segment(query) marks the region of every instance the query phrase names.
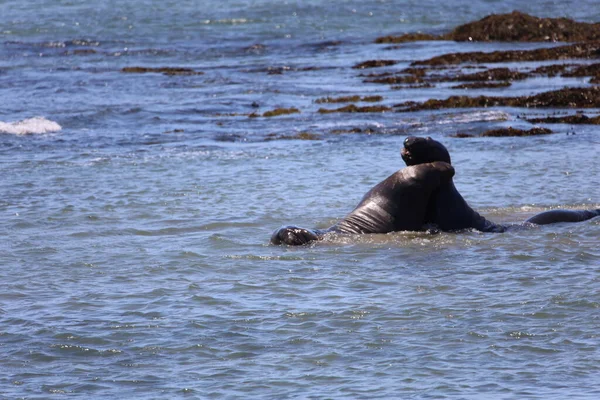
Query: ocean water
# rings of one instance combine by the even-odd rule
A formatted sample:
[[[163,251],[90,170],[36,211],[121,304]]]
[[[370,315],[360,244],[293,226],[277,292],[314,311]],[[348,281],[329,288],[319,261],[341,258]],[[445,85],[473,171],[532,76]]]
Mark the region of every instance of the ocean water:
[[[403,165],[399,152],[406,135],[428,135],[446,144],[454,160],[456,187],[476,210],[497,223],[517,223],[540,211],[555,208],[600,208],[600,132],[596,126],[552,125],[556,134],[538,137],[457,139],[452,134],[509,126],[529,128],[522,114],[541,116],[565,110],[498,108],[445,110],[410,113],[319,114],[318,109],[342,106],[315,103],[321,97],[380,95],[384,106],[466,93],[449,87],[395,90],[386,85],[368,84],[352,66],[370,59],[394,59],[400,64],[371,72],[400,70],[414,61],[449,52],[541,47],[551,44],[420,42],[394,47],[373,44],[377,36],[418,31],[439,33],[489,14],[518,10],[539,16],[568,17],[587,22],[600,21],[600,10],[595,1],[331,1],[103,1],[0,1],[0,299],[0,398],[46,399],[51,398],[284,398],[595,399],[600,395],[600,219],[491,234],[475,232],[429,234],[416,232],[331,238],[307,247],[270,246],[270,232],[284,224],[325,228],[353,209],[367,190]],[[588,85],[586,78],[538,78],[515,82],[511,88],[472,91],[468,94],[521,95],[565,87]],[[122,72],[124,67],[176,67],[193,69],[194,75]],[[249,114],[294,107],[300,112],[269,118]]]

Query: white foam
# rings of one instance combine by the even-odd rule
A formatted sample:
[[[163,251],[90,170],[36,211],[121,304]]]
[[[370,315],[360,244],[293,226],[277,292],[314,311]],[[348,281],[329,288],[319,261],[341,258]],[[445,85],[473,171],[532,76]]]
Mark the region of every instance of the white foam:
[[[4,122],[0,121],[0,133],[5,133],[18,135],[50,133],[59,131],[63,128],[58,123],[39,116],[14,122]]]

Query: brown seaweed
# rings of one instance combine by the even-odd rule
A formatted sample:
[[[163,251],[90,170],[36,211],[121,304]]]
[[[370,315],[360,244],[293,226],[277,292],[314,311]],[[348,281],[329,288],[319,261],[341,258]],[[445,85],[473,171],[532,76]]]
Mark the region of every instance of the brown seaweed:
[[[600,116],[593,117],[589,117],[583,114],[576,114],[572,115],[557,117],[531,118],[525,120],[531,123],[545,123],[554,124],[558,123],[571,124],[581,124],[600,125]]]
[[[375,68],[394,65],[398,63],[398,61],[392,60],[370,60],[355,65],[351,68],[356,69],[360,69]]]
[[[334,98],[330,97],[320,98],[314,101],[318,104],[329,103],[343,103],[364,102],[378,102],[383,100],[383,97],[378,95],[368,96],[364,96],[362,97],[358,95],[351,96],[345,96]]]
[[[476,97],[462,96],[452,96],[446,99],[441,100],[437,99],[431,99],[422,103],[412,102],[406,102],[394,106],[402,111],[408,111],[431,110],[453,108],[467,108],[501,106],[515,107],[540,108],[548,107],[567,108],[596,108],[600,107],[600,87],[589,87],[585,88],[566,88],[537,94],[529,96],[509,97],[481,96]]]
[[[202,75],[204,72],[195,71],[189,68],[171,67],[161,67],[157,68],[149,67],[125,67],[121,69],[121,72],[126,73],[161,73],[165,75],[171,76],[176,75]]]
[[[385,106],[371,106],[359,107],[353,104],[349,104],[351,105],[346,106],[336,109],[327,109],[321,108],[317,111],[322,114],[335,113],[371,113],[388,112],[392,111],[392,108]]]
[[[529,130],[525,130],[509,127],[507,128],[500,128],[488,130],[482,133],[477,135],[464,133],[458,133],[451,136],[458,138],[486,137],[514,137],[531,136],[551,134],[554,133],[552,130],[545,128],[535,127]]]
[[[400,43],[429,40],[475,41],[526,42],[575,42],[600,40],[600,24],[580,22],[565,18],[542,18],[533,16],[517,11],[511,13],[487,16],[480,20],[461,25],[445,35],[434,35],[423,33],[410,33],[397,36],[390,36],[380,37],[375,40],[376,43]]]
[[[489,63],[512,62],[524,62],[554,60],[575,59],[587,59],[600,57],[600,42],[590,42],[565,45],[556,47],[535,49],[531,50],[511,50],[505,51],[483,52],[450,53],[435,57],[426,60],[416,61],[411,64],[413,66],[428,65],[426,66],[453,65],[464,63]]]

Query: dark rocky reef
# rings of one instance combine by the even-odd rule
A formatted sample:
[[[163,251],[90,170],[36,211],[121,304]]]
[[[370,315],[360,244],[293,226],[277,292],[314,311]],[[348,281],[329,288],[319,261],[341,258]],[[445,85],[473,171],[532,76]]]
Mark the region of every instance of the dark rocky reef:
[[[422,103],[412,102],[406,102],[394,106],[401,111],[408,111],[431,110],[453,108],[483,108],[493,106],[522,107],[531,108],[545,108],[549,107],[564,108],[600,108],[600,87],[588,87],[586,88],[567,88],[545,92],[529,96],[507,97],[485,96],[472,97],[466,96],[452,96],[443,100],[431,99]]]
[[[385,106],[367,106],[361,107],[351,104],[350,105],[335,109],[327,109],[321,108],[317,111],[322,114],[335,113],[372,113],[389,112],[394,110],[391,107]]]
[[[458,133],[451,136],[458,138],[486,137],[515,137],[528,136],[545,135],[554,133],[551,129],[535,127],[528,130],[523,130],[510,127],[507,128],[500,128],[489,130],[477,135],[464,133]]]
[[[375,68],[394,65],[398,63],[398,61],[392,60],[369,60],[355,65],[351,68],[356,69],[360,69]]]
[[[262,116],[263,117],[274,117],[283,115],[287,115],[291,114],[300,113],[300,110],[296,108],[292,107],[293,108],[279,108],[272,110],[264,112],[262,115],[256,113],[252,113],[248,116],[253,118]]]
[[[556,117],[532,118],[527,118],[526,121],[537,124],[538,123],[559,124],[557,123],[572,124],[581,124],[600,125],[600,116],[589,117],[583,114],[579,114]]]
[[[571,42],[594,41],[600,40],[600,24],[594,23],[577,22],[566,18],[542,18],[533,16],[517,11],[508,14],[490,15],[480,20],[461,25],[445,35],[433,35],[422,33],[412,33],[395,36],[389,36],[377,38],[375,43],[401,43],[428,40],[481,41],[487,42],[491,41],[514,42]]]
[[[505,51],[481,52],[449,53],[426,60],[417,61],[412,63],[413,66],[429,66],[452,65],[467,63],[489,63],[512,62],[524,62],[554,60],[577,59],[591,59],[600,57],[600,42],[588,42],[584,43],[571,44],[556,47],[527,50],[511,50]]]
[[[203,72],[193,70],[189,68],[171,67],[160,67],[156,68],[150,67],[125,67],[121,69],[121,72],[126,73],[160,73],[164,75],[172,76],[177,75],[202,75]]]
[[[334,98],[330,97],[320,98],[314,101],[318,104],[329,103],[344,103],[365,102],[378,102],[383,100],[383,97],[378,95],[368,96],[364,96],[362,97],[358,95],[354,95],[350,96],[345,96]]]

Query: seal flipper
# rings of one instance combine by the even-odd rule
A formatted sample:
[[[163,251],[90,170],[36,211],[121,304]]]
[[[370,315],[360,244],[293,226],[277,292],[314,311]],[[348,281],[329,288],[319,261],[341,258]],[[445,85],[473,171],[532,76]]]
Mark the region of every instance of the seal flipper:
[[[288,245],[304,245],[322,238],[322,233],[320,232],[294,226],[283,226],[274,232],[271,237],[271,243],[275,245],[287,244]]]
[[[526,223],[541,225],[562,222],[581,222],[595,217],[600,216],[600,209],[592,210],[561,210],[551,210],[540,213],[526,220]]]

